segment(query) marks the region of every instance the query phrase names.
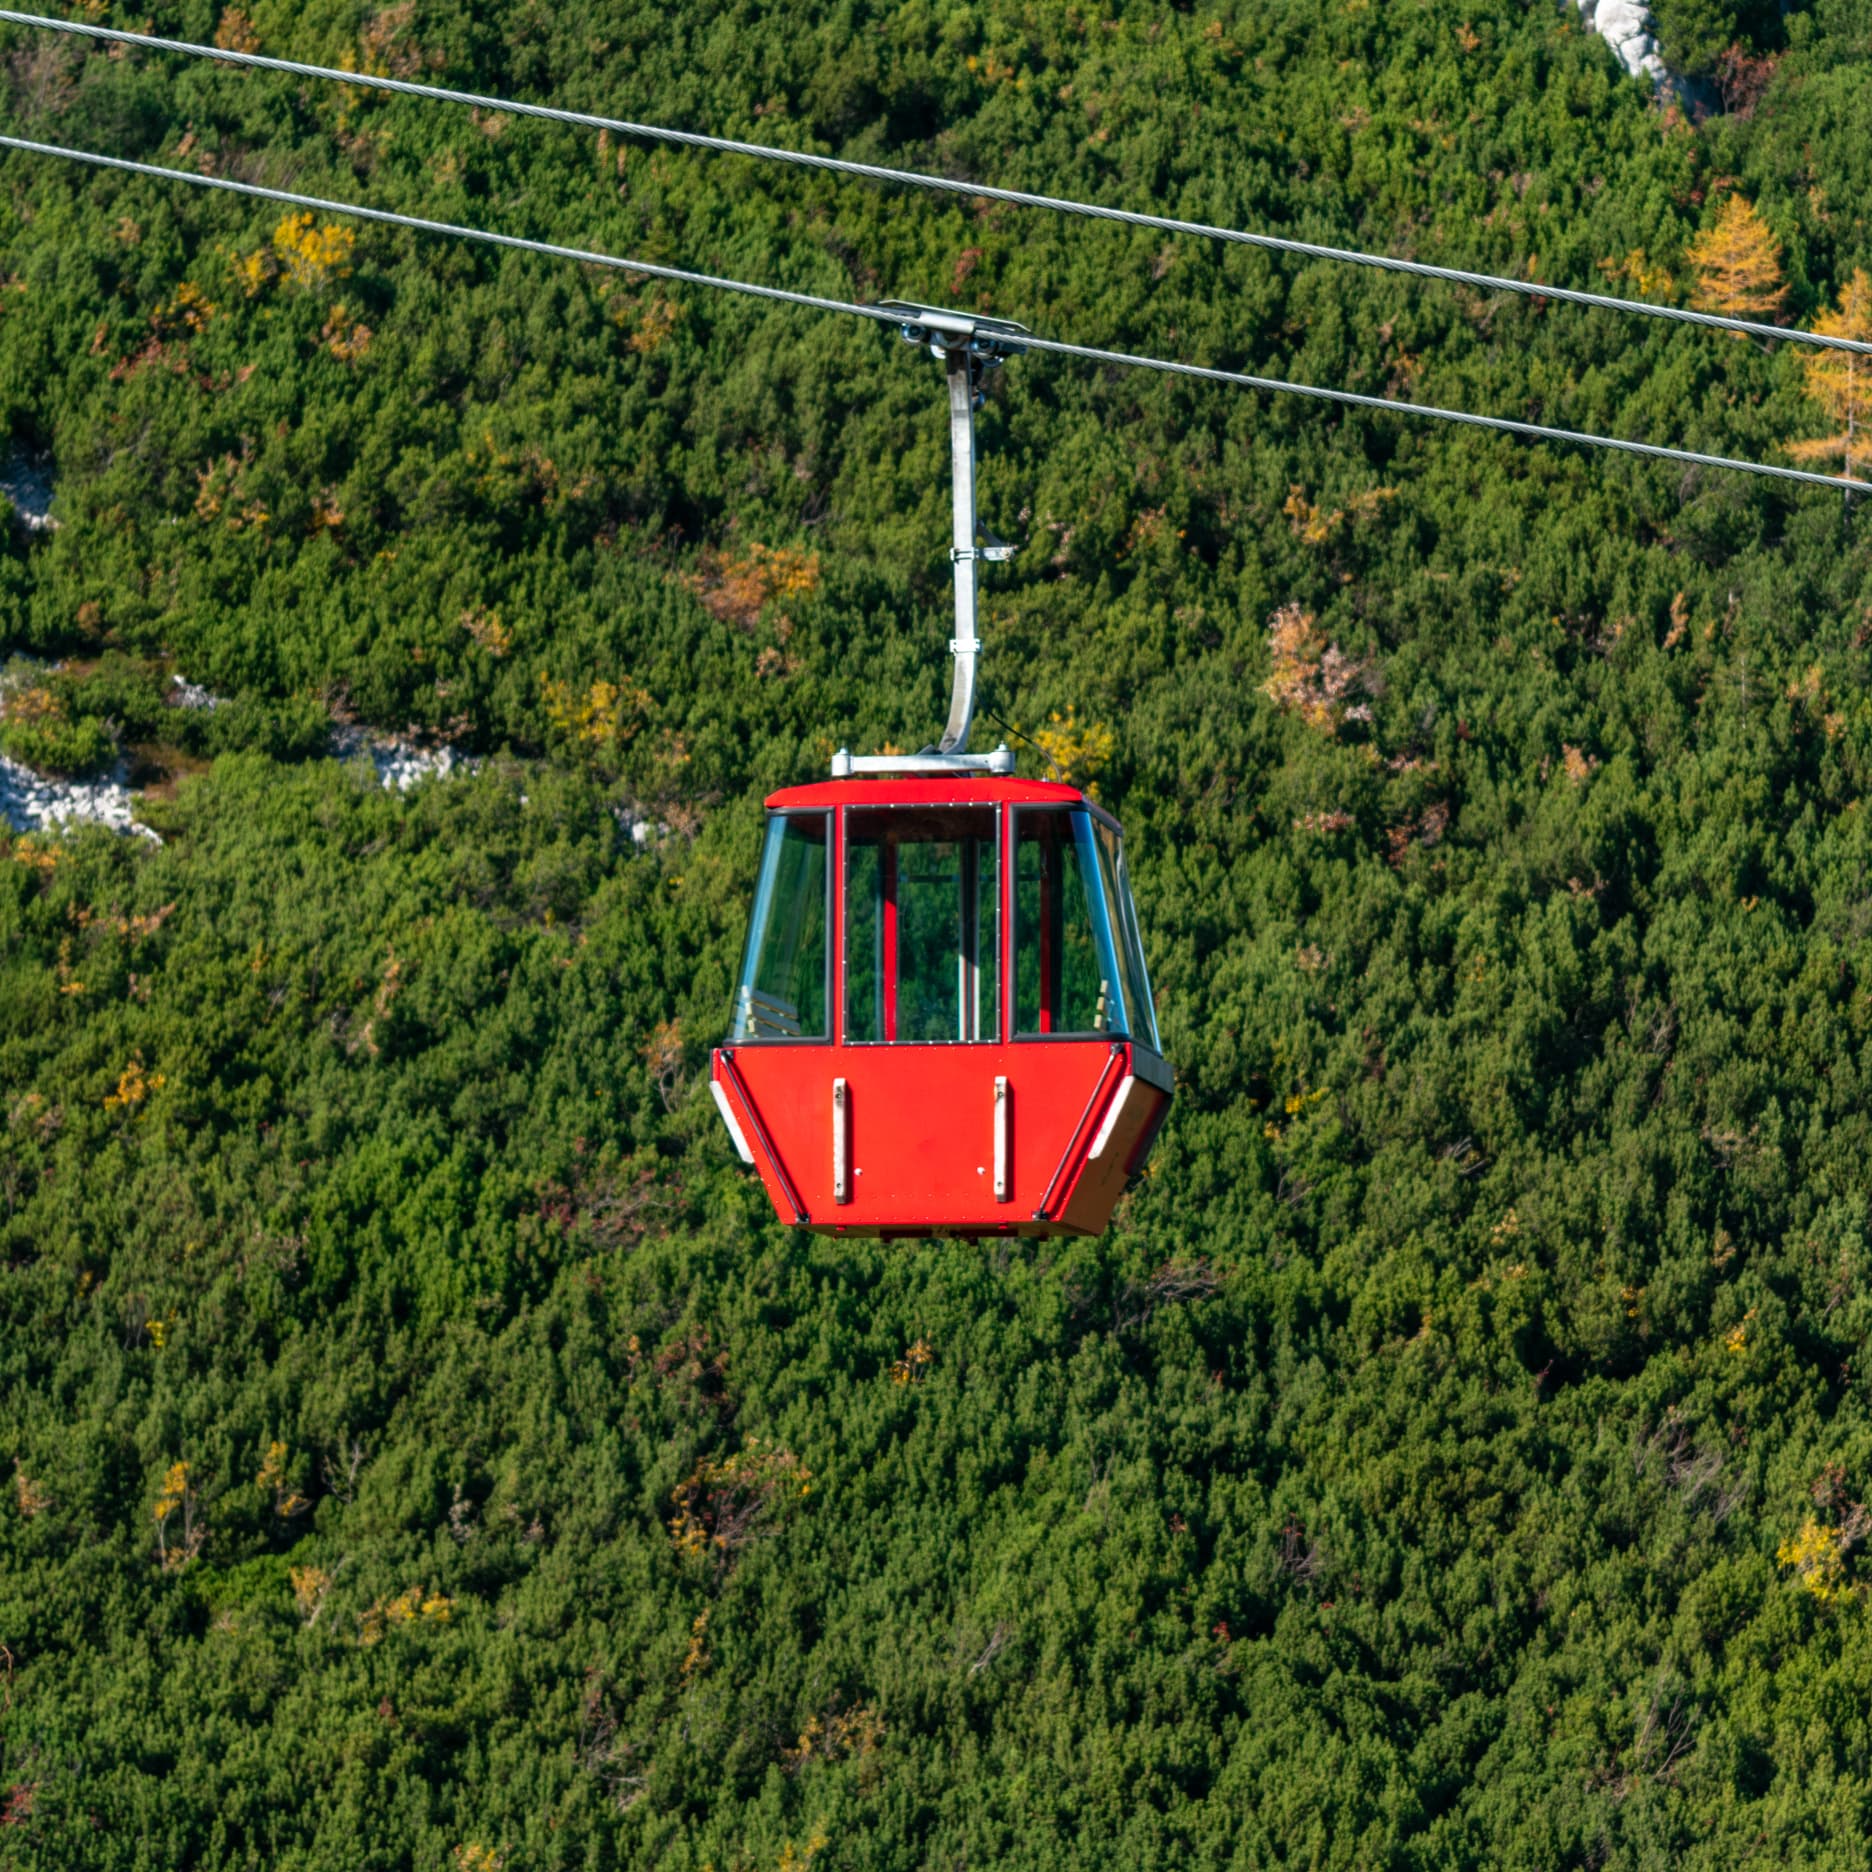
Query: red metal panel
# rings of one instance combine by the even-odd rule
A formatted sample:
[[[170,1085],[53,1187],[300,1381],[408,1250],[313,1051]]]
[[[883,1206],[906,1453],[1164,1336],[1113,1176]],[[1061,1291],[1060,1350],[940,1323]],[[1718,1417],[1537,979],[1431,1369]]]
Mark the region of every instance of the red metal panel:
[[[1004,1046],[1012,1040],[1014,993],[1013,981],[1014,953],[1013,929],[1015,890],[1013,870],[1012,813],[1002,808],[998,813],[999,885],[1000,911],[999,919],[1000,965],[998,972],[1000,1015],[996,1031]]]
[[[846,885],[846,822],[842,811],[832,814],[832,829],[830,858],[833,895],[831,926],[831,1005],[828,1011],[828,1030],[836,1043],[846,1039],[846,994],[843,960],[845,953],[847,918]]]
[[[1052,1220],[1065,1210],[1067,1200],[1083,1166],[1097,1127],[1120,1079],[1129,1049],[1121,1044],[1110,1046],[1077,1125],[1071,1131],[1060,1158],[1035,1211],[1036,1220]]]
[[[822,1232],[985,1235],[1098,1232],[1122,1189],[1123,1173],[1081,1196],[1083,1159],[1119,1081],[1129,1049],[1098,1040],[994,1044],[839,1046],[743,1044],[717,1067],[749,1117],[759,1123],[776,1163],[771,1173],[759,1143],[756,1164],[783,1220],[794,1221],[796,1203]],[[849,1202],[834,1204],[832,1085],[846,1080],[851,1178]],[[993,1189],[995,1078],[1010,1081],[1009,1200],[997,1203]],[[1056,1186],[1053,1216],[1036,1217],[1050,1186]]]
[[[716,1049],[713,1068],[728,1089],[744,1131],[753,1144],[757,1166],[776,1210],[783,1218],[797,1224],[808,1224],[811,1215],[801,1205],[793,1180],[789,1177],[783,1157],[773,1142],[760,1113],[734,1063],[733,1049]]]
[[[897,1035],[898,915],[898,849],[894,842],[886,840],[880,848],[881,887],[880,892],[881,967],[883,994],[883,1041],[895,1042]]]
[[[1038,970],[1038,1033],[1048,1036],[1053,1030],[1053,1007],[1056,989],[1055,962],[1060,906],[1058,881],[1057,846],[1043,844],[1039,847],[1040,867],[1038,902],[1039,947]]]
[[[1075,1182],[1053,1209],[1071,1229],[1095,1233],[1103,1230],[1131,1175],[1143,1160],[1169,1108],[1169,1095],[1143,1078],[1126,1077],[1105,1103],[1105,1113],[1092,1137],[1084,1142]],[[1088,1154],[1101,1133],[1105,1133],[1098,1157]],[[1107,1120],[1116,1120],[1106,1133]]]

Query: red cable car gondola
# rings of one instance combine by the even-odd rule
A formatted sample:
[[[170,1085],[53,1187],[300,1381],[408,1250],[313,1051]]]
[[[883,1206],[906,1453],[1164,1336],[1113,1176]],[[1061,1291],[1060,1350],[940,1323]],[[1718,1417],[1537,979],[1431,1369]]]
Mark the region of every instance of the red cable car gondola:
[[[833,780],[774,793],[730,1040],[714,1052],[711,1089],[739,1154],[757,1169],[781,1219],[827,1233],[1015,1235],[1098,1234],[1166,1116],[1174,1080],[1160,1052],[1148,977],[1116,819],[1074,786],[1012,778],[1012,755],[966,752],[973,702],[975,561],[1009,549],[974,547],[972,418],[980,372],[1018,348],[1018,327],[906,306],[905,335],[946,360],[955,453],[956,682],[942,745],[917,757],[835,757]]]

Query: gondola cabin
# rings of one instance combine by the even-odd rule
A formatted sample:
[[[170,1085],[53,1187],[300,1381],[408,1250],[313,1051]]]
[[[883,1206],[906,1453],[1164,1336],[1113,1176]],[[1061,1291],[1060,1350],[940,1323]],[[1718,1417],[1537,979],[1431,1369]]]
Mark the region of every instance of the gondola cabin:
[[[739,1154],[756,1168],[782,1220],[832,1234],[1037,1236],[1102,1232],[1129,1176],[1140,1166],[1168,1109],[1173,1077],[1161,1054],[1118,822],[1071,785],[958,773],[914,778],[835,780],[774,793],[729,1042],[714,1051],[711,1088]]]

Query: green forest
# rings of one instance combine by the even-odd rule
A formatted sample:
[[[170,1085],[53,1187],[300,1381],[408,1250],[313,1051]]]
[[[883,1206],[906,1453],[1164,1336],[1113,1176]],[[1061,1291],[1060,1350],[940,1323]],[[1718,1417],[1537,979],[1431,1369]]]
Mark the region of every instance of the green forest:
[[[1121,815],[1178,1096],[1148,1172],[1098,1240],[834,1241],[782,1226],[724,1134],[706,1080],[727,1020],[768,790],[821,776],[832,750],[920,747],[940,724],[951,630],[943,373],[889,329],[13,153],[0,157],[0,428],[53,482],[52,527],[0,524],[0,754],[46,776],[128,773],[146,836],[0,829],[0,1865],[28,1872],[529,1872],[542,1869],[1872,1866],[1872,516],[1845,495],[1026,354],[995,375],[980,420],[983,523],[1020,550],[985,578],[986,728]],[[1559,0],[825,3],[80,1],[115,26],[1872,339],[1872,0],[1658,0],[1662,53],[1709,101],[1652,91]],[[1835,473],[1872,473],[1872,369],[1840,355],[1,27],[7,133],[850,300],[908,299],[1019,320],[1047,337]],[[472,757],[399,792],[343,737],[366,730]],[[177,676],[226,705],[174,708]]]

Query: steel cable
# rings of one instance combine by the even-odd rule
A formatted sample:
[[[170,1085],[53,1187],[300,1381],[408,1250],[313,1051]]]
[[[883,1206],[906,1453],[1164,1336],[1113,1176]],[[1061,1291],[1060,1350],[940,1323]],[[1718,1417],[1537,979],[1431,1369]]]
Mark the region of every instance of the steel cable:
[[[1171,233],[1195,236],[1294,256],[1355,265],[1486,290],[1511,293],[1762,338],[1872,356],[1872,343],[1801,329],[1439,265],[951,178],[665,127],[215,46],[170,39],[91,23],[0,9],[0,21],[99,40],[204,58],[228,64],[617,133],[625,136],[793,165],[864,179],[1035,208]]]
[[[340,201],[0,134],[0,147],[237,195],[616,270],[900,326],[907,322],[904,311],[846,301]],[[1013,347],[1111,366],[1135,368],[1274,394],[1285,394],[1393,415],[1441,421],[1534,439],[1599,448],[1692,466],[1712,467],[1853,493],[1872,492],[1872,482],[1434,406],[1405,403],[1366,394],[1022,335],[1004,341]]]

